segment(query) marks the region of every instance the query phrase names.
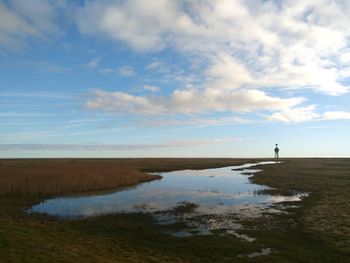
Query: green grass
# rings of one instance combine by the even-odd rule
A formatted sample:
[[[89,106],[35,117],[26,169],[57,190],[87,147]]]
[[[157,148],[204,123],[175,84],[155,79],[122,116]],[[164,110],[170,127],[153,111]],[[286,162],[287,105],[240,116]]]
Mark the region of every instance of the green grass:
[[[312,193],[304,200],[299,208],[290,208],[287,214],[267,214],[263,217],[243,221],[245,228],[239,232],[258,238],[251,243],[245,242],[233,236],[222,236],[219,232],[210,236],[197,236],[182,238],[177,238],[164,232],[164,226],[155,225],[150,215],[130,214],[109,215],[77,220],[60,220],[42,215],[25,215],[23,209],[49,196],[23,193],[0,193],[0,262],[347,262],[350,255],[349,247],[350,213],[349,207],[350,173],[350,159],[289,159],[278,165],[263,166],[264,171],[254,176],[253,181],[275,187],[278,192],[304,191]],[[171,170],[175,169],[216,167],[237,164],[245,160],[213,159],[138,159],[122,161],[127,166],[144,171]],[[259,251],[263,248],[272,248],[272,253],[267,256],[252,258],[244,257],[250,253]]]
[[[283,161],[285,163],[264,167],[264,172],[256,174],[253,178],[253,182],[261,184],[265,184],[276,188],[278,192],[299,191],[311,193],[309,197],[303,202],[303,206],[298,216],[299,222],[308,233],[318,235],[322,238],[325,238],[335,246],[345,252],[350,253],[350,159],[291,159]]]

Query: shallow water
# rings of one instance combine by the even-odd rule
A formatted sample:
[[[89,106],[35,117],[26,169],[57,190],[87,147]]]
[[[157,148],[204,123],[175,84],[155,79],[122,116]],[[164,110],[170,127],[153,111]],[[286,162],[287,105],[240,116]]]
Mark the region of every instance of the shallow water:
[[[141,184],[141,185],[121,191],[106,194],[75,197],[64,197],[49,199],[35,205],[26,212],[33,213],[45,213],[50,215],[68,218],[85,217],[105,214],[125,212],[158,212],[158,220],[160,223],[169,222],[174,219],[174,214],[171,218],[167,212],[182,203],[193,203],[197,205],[192,213],[196,215],[219,215],[236,213],[242,215],[251,216],[255,216],[272,204],[285,201],[299,201],[302,195],[288,196],[274,196],[266,194],[258,194],[269,187],[250,183],[248,173],[260,172],[252,168],[257,165],[271,164],[276,162],[260,162],[262,163],[248,164],[221,168],[200,170],[185,170],[163,173],[159,173],[164,177],[160,180]],[[183,218],[185,213],[180,216]]]

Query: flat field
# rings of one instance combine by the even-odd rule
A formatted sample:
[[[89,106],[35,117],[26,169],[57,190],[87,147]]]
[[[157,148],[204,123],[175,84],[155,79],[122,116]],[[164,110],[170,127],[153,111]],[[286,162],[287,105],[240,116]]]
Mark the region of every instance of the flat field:
[[[167,171],[185,169],[201,169],[237,165],[249,162],[260,161],[262,159],[168,159],[58,159],[0,160],[0,262],[348,262],[350,255],[350,159],[281,159],[282,163],[262,166],[263,171],[251,177],[253,182],[273,187],[271,194],[305,192],[310,193],[302,202],[287,209],[288,213],[274,214],[267,214],[262,217],[245,220],[240,234],[256,237],[254,242],[246,242],[234,236],[223,235],[219,232],[206,236],[196,236],[181,238],[172,236],[163,231],[162,226],[155,224],[149,214],[119,214],[72,220],[64,220],[42,215],[26,215],[24,209],[46,198],[57,196],[114,189],[120,187],[157,179],[158,176],[146,174],[148,172]],[[260,251],[265,248],[271,248],[272,252],[266,256],[246,257],[252,253]]]

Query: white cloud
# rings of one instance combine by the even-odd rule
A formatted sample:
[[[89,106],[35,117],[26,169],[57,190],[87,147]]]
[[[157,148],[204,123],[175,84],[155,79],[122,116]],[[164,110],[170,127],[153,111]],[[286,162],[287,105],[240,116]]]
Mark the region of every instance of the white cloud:
[[[323,114],[323,118],[326,120],[350,120],[350,112],[342,111],[328,111],[330,112],[326,112]]]
[[[157,60],[155,61],[154,61],[148,64],[145,68],[147,70],[153,70],[157,69],[162,66],[163,66],[163,62],[158,60]]]
[[[260,110],[273,110],[291,107],[302,102],[303,98],[294,98],[284,99],[267,95],[264,91],[255,90],[225,91],[221,89],[215,89],[210,88],[203,90],[175,90],[172,94],[171,98],[177,111],[190,114],[195,113],[199,113],[209,111],[224,112],[228,111],[237,112],[248,112]]]
[[[106,110],[111,112],[155,115],[171,113],[179,114],[192,114],[210,112],[249,112],[259,110],[265,110],[270,111],[286,109],[300,104],[305,99],[301,98],[290,98],[286,99],[270,96],[263,91],[255,90],[225,91],[218,89],[209,89],[199,90],[194,89],[188,90],[174,90],[171,96],[136,96],[122,92],[109,92],[101,90],[96,90],[92,91],[92,98],[87,101],[86,108],[94,110]]]
[[[164,118],[160,117],[155,119],[153,115],[152,118],[142,118],[141,124],[150,127],[174,126],[200,127],[217,126],[231,125],[238,124],[249,124],[255,122],[251,120],[238,117],[215,117],[217,118],[209,117],[201,117],[197,116],[188,118],[168,118],[170,117]],[[140,122],[136,123],[140,125]]]
[[[93,34],[102,34],[112,39],[125,42],[138,50],[158,50],[164,47],[164,41],[162,35],[162,25],[170,25],[175,14],[174,9],[177,5],[176,1],[163,1],[165,0],[147,2],[143,1],[136,1],[133,0],[129,1],[92,2],[88,2],[83,8],[79,10],[77,15],[79,27],[82,33]]]
[[[160,87],[149,85],[145,85],[143,86],[144,90],[145,90],[153,92],[157,92],[160,91]]]
[[[6,3],[0,1],[0,48],[8,50],[18,49],[26,45],[25,40],[29,38],[48,39],[49,36],[55,35],[60,33],[60,30],[56,22],[59,12],[65,9],[66,5],[64,1],[27,0],[11,0]]]
[[[350,49],[347,49],[339,55],[339,61],[343,64],[347,66],[350,62]]]
[[[122,92],[108,92],[100,90],[94,90],[93,92],[94,98],[87,101],[86,106],[88,109],[95,110],[105,110],[113,112],[129,113],[140,114],[158,114],[163,113],[165,109],[161,105],[153,104],[149,98],[140,96],[135,96]]]
[[[346,120],[350,120],[350,112],[342,111],[328,111],[321,114],[316,112],[316,105],[311,105],[306,107],[298,107],[287,109],[281,111],[275,112],[265,118],[271,121],[279,121],[287,123],[304,122],[309,121],[313,121]]]
[[[139,51],[155,51],[170,47],[185,55],[190,54],[202,58],[207,65],[207,70],[203,73],[205,77],[217,80],[210,84],[225,88],[240,88],[248,85],[252,88],[274,87],[292,89],[310,89],[330,95],[340,95],[348,92],[350,87],[340,80],[344,77],[335,61],[347,62],[348,44],[350,29],[349,5],[341,1],[262,1],[258,2],[221,0],[195,1],[185,1],[159,0],[147,4],[141,0],[130,0],[126,1],[89,2],[79,9],[77,20],[81,32],[85,34],[101,35],[126,44]],[[159,65],[155,62],[148,66],[149,70]]]
[[[123,76],[129,76],[127,77],[135,75],[135,72],[133,67],[129,66],[123,66],[119,68],[118,69],[118,73]]]
[[[215,0],[191,1],[155,0],[151,1],[133,0],[86,1],[80,4],[68,5],[66,1],[24,0],[11,0],[0,3],[0,49],[20,48],[25,45],[26,41],[32,38],[46,40],[60,32],[59,22],[63,13],[76,13],[75,21],[81,33],[125,44],[138,52],[155,52],[167,49],[179,56],[182,62],[188,62],[190,73],[176,65],[156,59],[144,67],[146,71],[156,73],[159,80],[172,78],[182,82],[183,86],[174,90],[167,96],[136,96],[122,92],[108,92],[98,89],[86,104],[88,108],[124,113],[145,114],[166,114],[171,113],[194,114],[210,112],[251,112],[264,110],[272,113],[267,119],[288,122],[295,122],[326,119],[347,119],[347,112],[335,112],[317,113],[314,105],[301,105],[303,98],[283,98],[276,96],[273,90],[265,91],[267,87],[282,91],[288,91],[308,89],[328,95],[338,96],[349,92],[350,62],[350,4],[346,1],[313,0],[309,1],[298,0],[274,1]],[[122,76],[135,76],[135,69],[130,66],[124,66],[117,69],[100,68],[100,58],[96,56],[86,66],[95,68],[102,74],[110,74],[114,72]],[[37,67],[42,67],[51,72],[62,72],[67,69],[41,62]],[[144,85],[146,90],[156,91],[156,87]]]
[[[287,123],[300,122],[302,122],[314,120],[320,118],[319,114],[315,113],[316,106],[314,105],[309,105],[311,106],[303,107],[287,108],[280,111],[276,112],[266,118],[269,120],[274,121],[279,121]]]
[[[230,89],[236,89],[242,87],[242,85],[246,85],[252,83],[252,78],[246,67],[243,64],[233,57],[227,54],[220,54],[215,60],[211,66],[207,69],[206,74],[211,80],[207,85],[213,86],[217,88]]]

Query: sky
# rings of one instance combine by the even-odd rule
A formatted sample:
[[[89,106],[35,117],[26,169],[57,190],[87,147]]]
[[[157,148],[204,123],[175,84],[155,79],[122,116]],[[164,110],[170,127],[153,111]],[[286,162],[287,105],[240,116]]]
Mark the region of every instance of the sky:
[[[272,0],[107,0],[103,1],[43,0],[0,0],[0,158],[74,157],[273,157],[275,143],[279,144],[281,157],[350,157],[350,0],[340,0]]]

